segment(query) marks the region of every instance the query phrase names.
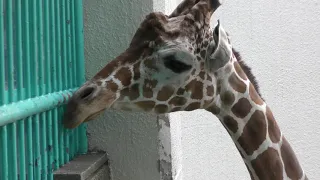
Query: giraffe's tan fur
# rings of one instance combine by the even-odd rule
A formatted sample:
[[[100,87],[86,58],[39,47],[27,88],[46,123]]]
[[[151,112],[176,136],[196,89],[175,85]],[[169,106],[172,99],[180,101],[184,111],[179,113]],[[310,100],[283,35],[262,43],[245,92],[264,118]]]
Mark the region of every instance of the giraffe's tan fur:
[[[219,23],[212,32],[210,28],[210,17],[220,4],[218,0],[184,0],[170,16],[159,13],[150,13],[141,24],[134,36],[127,50],[109,63],[90,80],[85,83],[75,94],[68,103],[64,119],[64,125],[68,128],[73,128],[84,122],[91,120],[94,116],[109,108],[130,111],[142,111],[150,113],[162,114],[177,111],[190,111],[198,109],[205,109],[218,117],[232,138],[243,159],[252,179],[257,180],[299,179],[303,180],[307,178],[300,165],[290,145],[282,134],[270,109],[260,95],[256,81],[250,70],[239,57],[241,56],[233,50],[228,36]]]

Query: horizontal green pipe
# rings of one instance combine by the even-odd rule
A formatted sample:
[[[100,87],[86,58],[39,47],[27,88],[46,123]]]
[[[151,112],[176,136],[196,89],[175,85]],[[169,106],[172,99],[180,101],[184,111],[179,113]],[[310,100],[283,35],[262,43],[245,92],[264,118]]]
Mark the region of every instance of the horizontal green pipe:
[[[75,87],[75,89],[71,89],[49,94],[42,96],[40,96],[22,101],[21,101],[7,105],[1,106],[0,109],[0,126],[4,126],[5,125],[30,116],[41,113],[42,112],[50,110],[56,107],[64,104],[68,101],[72,94],[76,89]]]

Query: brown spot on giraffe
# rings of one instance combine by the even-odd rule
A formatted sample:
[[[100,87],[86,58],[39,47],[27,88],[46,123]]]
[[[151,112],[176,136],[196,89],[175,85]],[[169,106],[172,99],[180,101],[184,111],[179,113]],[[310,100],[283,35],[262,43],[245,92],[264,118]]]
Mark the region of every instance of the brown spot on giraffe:
[[[165,86],[158,92],[157,99],[157,100],[162,101],[166,101],[172,96],[174,92],[174,88],[173,88],[170,86]]]
[[[232,117],[228,115],[224,117],[223,116],[223,121],[227,128],[229,129],[234,133],[236,133],[238,129],[238,124],[236,120]]]
[[[117,78],[120,82],[121,80],[122,85],[125,87],[129,86],[131,84],[131,80],[132,76],[130,69],[127,67],[123,67],[115,74],[115,78]]]
[[[168,106],[163,104],[158,104],[157,106],[156,104],[155,111],[156,112],[160,114],[166,113],[168,110]]]
[[[283,137],[281,149],[281,154],[287,176],[292,179],[298,179],[302,177],[303,173],[302,169],[294,152],[292,149],[292,148],[288,142],[285,137]]]
[[[207,75],[207,79],[208,81],[212,81],[212,79],[210,75],[208,73]]]
[[[153,101],[138,101],[140,102],[136,102],[135,104],[142,109],[146,111],[151,111],[155,105],[155,102]]]
[[[197,99],[199,100],[203,98],[203,83],[195,79],[193,80],[186,85],[186,90],[191,91],[191,98],[193,99]]]
[[[107,82],[107,86],[112,92],[116,92],[117,91],[119,87],[118,86],[115,82],[111,81],[107,81],[106,84]]]
[[[246,91],[246,84],[238,78],[236,74],[234,73],[233,72],[229,78],[229,82],[231,86],[234,90],[238,92],[243,93]]]
[[[185,89],[181,88],[180,87],[177,91],[177,95],[183,95],[185,91]]]
[[[235,97],[233,93],[229,91],[226,91],[222,93],[220,97],[222,102],[226,105],[232,105],[235,100]]]
[[[153,96],[153,90],[156,86],[157,84],[157,80],[155,80],[145,79],[143,86],[143,96],[147,98],[152,98]]]
[[[199,102],[192,102],[194,103],[190,103],[185,109],[187,111],[191,111],[197,109],[199,109],[201,105],[201,103]]]
[[[199,73],[199,77],[203,80],[205,80],[205,73],[206,72],[202,71]]]
[[[183,97],[176,96],[172,98],[171,99],[169,102],[170,105],[179,106],[180,106],[184,105],[187,101],[187,99]]]
[[[252,115],[251,117],[245,126],[242,134],[239,138],[238,141],[240,145],[248,155],[252,155],[253,152],[259,148],[259,147],[263,142],[266,138],[266,122],[264,113],[262,111],[256,110]]]
[[[125,97],[129,97],[130,100],[134,100],[138,98],[139,96],[139,84],[134,84],[129,88],[125,88],[120,91],[120,100],[121,100]]]
[[[209,87],[208,85],[206,89],[207,93],[207,96],[213,96],[214,94],[214,89],[213,85],[209,85]]]
[[[195,75],[196,71],[196,69],[193,69],[191,73],[191,75]],[[188,79],[188,78],[187,77],[187,79]]]
[[[222,81],[223,80],[219,79],[217,81],[217,93],[220,93],[221,91]]]
[[[257,92],[254,87],[252,83],[250,83],[249,88],[249,92],[251,100],[255,102],[254,103],[258,104],[259,105],[263,105],[264,101],[262,100]]]
[[[206,50],[202,50],[200,53],[200,55],[202,59],[205,59],[206,54]]]
[[[249,101],[245,98],[240,98],[242,99],[239,99],[237,103],[235,103],[231,109],[231,110],[235,116],[236,115],[239,118],[243,118],[247,116],[249,113],[252,107],[252,106]]]
[[[261,180],[283,180],[283,166],[281,162],[281,160],[278,153],[275,149],[269,147],[268,149],[259,155],[258,155],[256,159],[252,160],[252,166],[257,175],[260,179]]]
[[[246,75],[242,69],[238,62],[235,61],[234,63],[234,67],[236,72],[243,80],[247,80],[247,76]]]
[[[215,115],[219,114],[220,112],[220,108],[215,104],[211,106],[206,109],[207,110]]]
[[[200,49],[199,46],[196,50],[196,54],[199,54],[200,53]],[[196,57],[200,57],[201,58],[202,57],[198,56]],[[200,59],[200,60],[201,60],[202,59]]]
[[[279,142],[281,137],[281,133],[276,121],[273,115],[273,114],[268,106],[266,108],[266,114],[268,122],[268,128],[269,136],[271,140],[273,143],[277,143]]]

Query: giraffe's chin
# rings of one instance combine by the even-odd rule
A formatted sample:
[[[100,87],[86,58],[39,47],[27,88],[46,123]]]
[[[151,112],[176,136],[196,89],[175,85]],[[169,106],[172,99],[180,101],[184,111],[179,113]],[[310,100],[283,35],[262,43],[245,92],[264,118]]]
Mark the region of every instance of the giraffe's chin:
[[[99,111],[93,114],[92,114],[86,118],[83,122],[84,124],[84,122],[88,122],[93,120],[100,116],[105,110],[106,109],[103,109]]]

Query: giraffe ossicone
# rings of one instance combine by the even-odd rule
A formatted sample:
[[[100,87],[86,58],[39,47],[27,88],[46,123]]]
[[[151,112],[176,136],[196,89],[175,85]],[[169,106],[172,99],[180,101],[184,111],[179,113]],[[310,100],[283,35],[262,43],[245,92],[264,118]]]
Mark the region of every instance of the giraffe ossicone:
[[[116,58],[110,62],[92,78],[83,84],[75,93],[67,105],[63,123],[66,128],[75,128],[81,123],[93,120],[95,116],[107,109],[112,109],[132,111],[140,111],[158,114],[168,113],[176,111],[190,111],[198,109],[204,109],[215,115],[225,127],[232,138],[243,159],[252,179],[259,180],[299,179],[303,180],[307,178],[299,163],[295,154],[287,141],[282,134],[270,109],[261,97],[257,83],[249,68],[242,60],[239,54],[233,49],[227,34],[219,22],[212,31],[210,27],[210,17],[222,2],[218,0],[184,0],[169,16],[156,12],[148,14],[136,32],[128,48]]]

